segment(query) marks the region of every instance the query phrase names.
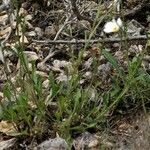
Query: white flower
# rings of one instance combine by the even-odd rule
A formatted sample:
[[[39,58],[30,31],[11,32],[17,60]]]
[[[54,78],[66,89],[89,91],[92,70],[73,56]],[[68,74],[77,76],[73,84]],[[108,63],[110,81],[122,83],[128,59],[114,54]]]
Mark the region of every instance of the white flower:
[[[112,21],[108,22],[104,25],[104,27],[103,31],[106,33],[114,33],[119,31],[122,26],[122,21],[119,17],[116,21],[116,19],[112,19]]]

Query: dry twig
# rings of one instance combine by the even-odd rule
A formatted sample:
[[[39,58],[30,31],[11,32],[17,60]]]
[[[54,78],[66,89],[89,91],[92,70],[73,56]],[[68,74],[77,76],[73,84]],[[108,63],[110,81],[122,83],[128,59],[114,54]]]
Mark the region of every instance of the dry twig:
[[[101,39],[87,40],[70,40],[72,41],[68,40],[34,40],[34,39],[31,41],[41,44],[46,44],[44,45],[53,44],[75,44],[80,43],[78,44],[91,43],[111,43],[125,41],[130,41],[145,40],[143,41],[150,39],[150,37],[149,37],[145,35],[143,35],[139,36],[131,37],[131,36],[123,38],[106,38],[102,39],[101,37]]]

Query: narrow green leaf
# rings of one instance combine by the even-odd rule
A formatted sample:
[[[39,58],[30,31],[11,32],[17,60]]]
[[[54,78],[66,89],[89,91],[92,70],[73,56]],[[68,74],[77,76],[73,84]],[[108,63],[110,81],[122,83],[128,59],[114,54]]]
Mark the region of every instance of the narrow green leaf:
[[[118,72],[120,77],[124,76],[123,75],[123,71],[119,66],[117,62],[113,56],[105,49],[104,50],[103,48],[102,53],[104,56],[111,64]]]

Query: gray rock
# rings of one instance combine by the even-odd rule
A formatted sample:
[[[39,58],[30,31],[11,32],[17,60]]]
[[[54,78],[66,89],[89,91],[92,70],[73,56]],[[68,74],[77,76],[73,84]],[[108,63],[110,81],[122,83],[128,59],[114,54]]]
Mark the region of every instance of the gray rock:
[[[13,138],[5,141],[1,141],[0,144],[0,150],[5,150],[10,148],[15,144],[16,140],[17,139]]]
[[[36,150],[67,150],[68,146],[66,141],[63,139],[59,137],[56,138],[47,140],[43,142],[33,149]]]

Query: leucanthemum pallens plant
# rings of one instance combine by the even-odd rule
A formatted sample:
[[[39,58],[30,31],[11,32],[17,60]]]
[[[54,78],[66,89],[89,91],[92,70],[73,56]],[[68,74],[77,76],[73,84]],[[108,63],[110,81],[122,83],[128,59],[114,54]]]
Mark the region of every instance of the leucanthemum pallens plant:
[[[103,30],[106,34],[115,33],[119,31],[122,27],[123,25],[122,21],[120,17],[113,17],[111,21],[107,22],[106,23],[104,26]],[[120,2],[122,1],[118,0],[114,0],[114,4],[113,2],[116,11],[118,15],[120,12]]]
[[[119,18],[115,19],[114,17],[113,19],[105,24],[104,27],[103,31],[108,34],[111,33],[116,33],[117,32],[122,28],[123,24],[121,19]]]

